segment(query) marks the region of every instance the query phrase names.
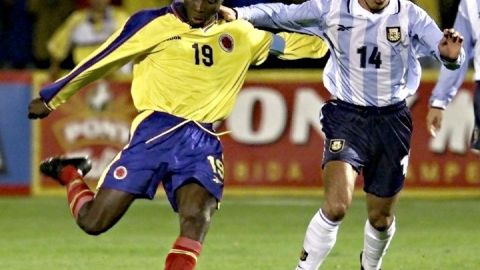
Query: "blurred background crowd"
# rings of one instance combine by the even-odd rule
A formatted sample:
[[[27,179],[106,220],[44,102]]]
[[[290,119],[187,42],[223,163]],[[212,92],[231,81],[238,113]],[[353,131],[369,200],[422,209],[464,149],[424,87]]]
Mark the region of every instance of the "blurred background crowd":
[[[74,65],[94,48],[100,44],[120,26],[128,16],[141,9],[167,6],[172,0],[0,0],[0,69],[49,69],[54,74],[60,69],[71,69]],[[437,22],[441,28],[452,27],[459,0],[414,0],[417,4],[426,10]],[[272,60],[262,67],[290,67],[313,68],[322,67],[324,61],[312,61],[284,62]],[[300,3],[305,0],[289,0],[279,1],[257,0],[223,0],[226,6],[235,7],[268,2]]]

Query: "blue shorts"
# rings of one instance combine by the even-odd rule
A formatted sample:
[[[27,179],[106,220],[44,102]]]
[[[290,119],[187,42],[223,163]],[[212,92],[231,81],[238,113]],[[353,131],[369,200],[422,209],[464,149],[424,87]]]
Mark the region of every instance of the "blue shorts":
[[[409,109],[404,102],[384,107],[367,107],[354,105],[338,100],[330,100],[322,107],[321,114],[322,129],[326,136],[324,150],[323,167],[328,161],[339,160],[344,161],[352,165],[357,172],[362,172],[364,177],[364,188],[365,192],[381,197],[390,197],[398,193],[403,187],[407,170],[412,130],[412,122]]]
[[[201,185],[219,201],[222,197],[224,188],[223,148],[219,139],[215,134],[211,124],[201,124],[161,112],[143,112],[132,122],[132,132],[130,141],[111,163],[100,180],[99,187],[124,191],[134,195],[138,198],[153,198],[160,183],[162,183],[166,192],[169,201],[174,210],[178,210],[175,194],[176,190],[186,184],[194,182]]]

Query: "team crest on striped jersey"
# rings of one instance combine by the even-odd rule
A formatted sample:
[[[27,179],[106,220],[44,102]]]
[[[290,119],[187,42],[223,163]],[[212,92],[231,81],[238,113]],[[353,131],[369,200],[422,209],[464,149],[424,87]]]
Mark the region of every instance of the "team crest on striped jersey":
[[[386,30],[387,40],[391,42],[397,42],[401,40],[401,30],[399,26],[395,27],[386,27]]]
[[[234,47],[234,42],[233,37],[227,34],[222,34],[219,39],[219,43],[221,48],[225,51],[228,52],[232,52]]]
[[[345,144],[345,140],[343,139],[333,139],[330,141],[329,150],[329,151],[333,153],[337,153],[343,150]]]

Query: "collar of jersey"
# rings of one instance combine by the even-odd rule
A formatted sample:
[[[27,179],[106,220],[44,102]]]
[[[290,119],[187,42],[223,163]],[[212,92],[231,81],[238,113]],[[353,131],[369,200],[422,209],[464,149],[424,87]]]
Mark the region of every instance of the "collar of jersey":
[[[350,3],[350,8],[352,15],[360,17],[370,18],[374,18],[383,17],[383,16],[396,14],[400,12],[400,0],[390,0],[388,4],[383,10],[382,12],[378,13],[373,13],[364,9],[359,3],[359,0],[351,0]]]

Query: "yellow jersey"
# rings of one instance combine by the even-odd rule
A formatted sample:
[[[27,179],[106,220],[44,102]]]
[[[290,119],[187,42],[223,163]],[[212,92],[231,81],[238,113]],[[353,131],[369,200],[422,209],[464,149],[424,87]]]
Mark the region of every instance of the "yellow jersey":
[[[74,62],[76,65],[96,49],[116,31],[123,25],[128,18],[128,14],[121,9],[113,7],[108,7],[105,12],[103,19],[96,22],[92,16],[92,12],[88,9],[79,10],[70,15],[67,19],[55,32],[49,40],[47,46],[50,55],[55,59],[61,61],[67,57],[71,50]]]
[[[114,34],[99,48],[79,64],[68,74],[41,90],[40,95],[51,109],[57,108],[82,87],[130,61],[134,62],[131,94],[135,108],[139,111],[157,111],[164,112],[186,119],[209,123],[224,119],[228,116],[233,108],[236,97],[245,79],[248,68],[251,64],[258,65],[265,61],[270,52],[283,59],[320,58],[326,54],[328,46],[318,37],[292,33],[284,33],[274,34],[254,28],[249,22],[242,20],[227,22],[218,18],[204,28],[193,28],[187,22],[178,3],[171,6],[159,9],[142,11],[132,16],[122,28]]]

